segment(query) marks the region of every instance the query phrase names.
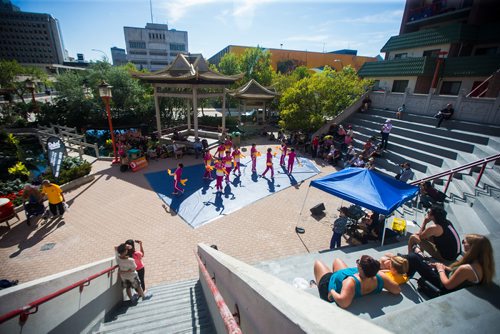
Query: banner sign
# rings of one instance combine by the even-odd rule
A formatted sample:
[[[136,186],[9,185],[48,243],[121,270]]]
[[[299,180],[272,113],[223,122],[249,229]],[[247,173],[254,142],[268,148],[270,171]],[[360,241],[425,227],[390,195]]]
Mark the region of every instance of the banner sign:
[[[66,152],[65,144],[60,138],[55,136],[52,136],[47,139],[47,148],[49,164],[51,168],[53,174],[55,178],[58,178],[59,176],[62,161]]]
[[[132,171],[135,172],[148,166],[148,163],[145,157],[141,157],[132,161],[131,161],[129,165]]]

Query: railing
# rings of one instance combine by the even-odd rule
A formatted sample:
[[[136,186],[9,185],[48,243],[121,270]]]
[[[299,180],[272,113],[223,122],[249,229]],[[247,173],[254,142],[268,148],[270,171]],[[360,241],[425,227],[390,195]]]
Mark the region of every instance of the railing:
[[[25,306],[11,311],[1,316],[0,317],[0,324],[1,324],[19,315],[19,320],[20,324],[24,324],[27,320],[30,315],[36,313],[38,310],[39,306],[57,297],[78,287],[80,288],[80,293],[83,291],[84,287],[90,285],[91,281],[105,274],[108,274],[108,278],[112,273],[112,272],[119,267],[116,265],[98,273],[88,277],[75,283],[46,296],[36,300],[30,303]]]
[[[410,183],[413,185],[417,185],[427,181],[430,181],[448,176],[448,180],[443,191],[445,194],[455,173],[469,169],[471,169],[477,166],[482,165],[480,172],[476,181],[475,186],[476,188],[479,183],[483,174],[487,164],[492,161],[495,161],[500,158],[500,153],[492,156],[478,160],[474,162],[452,169],[430,176]]]
[[[214,298],[220,314],[226,328],[227,333],[234,334],[242,333],[240,328],[233,315],[227,306],[224,300],[216,286],[213,280],[210,276],[206,268],[198,254],[195,251],[195,255],[201,271],[206,282],[207,283]],[[234,314],[239,317],[238,313]]]
[[[482,82],[468,94],[466,96],[467,98],[472,97],[482,97],[484,93],[485,94],[488,89],[488,85],[486,85],[486,89],[483,90],[477,94],[473,94],[477,91],[492,79],[496,74],[500,73],[500,69],[498,69],[495,73],[491,75]]]

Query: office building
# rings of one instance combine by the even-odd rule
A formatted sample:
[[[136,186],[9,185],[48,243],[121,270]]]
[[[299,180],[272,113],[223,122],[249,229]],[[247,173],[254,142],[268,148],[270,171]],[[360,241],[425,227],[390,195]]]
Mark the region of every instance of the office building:
[[[32,65],[43,64],[62,64],[65,60],[64,46],[60,27],[58,21],[49,14],[24,12],[7,0],[2,0],[0,7],[0,59],[17,60],[19,63]]]
[[[275,71],[286,73],[292,71],[299,66],[304,66],[310,69],[320,70],[327,65],[336,70],[340,70],[344,67],[349,65],[357,70],[366,62],[375,62],[377,57],[357,56],[357,50],[342,50],[325,53],[326,52],[316,52],[296,50],[279,49],[269,48],[262,48],[271,53],[271,65]],[[223,56],[228,53],[233,53],[239,56],[243,54],[245,50],[253,47],[245,46],[229,45],[207,60],[212,64],[218,65]]]
[[[128,27],[124,27],[124,31],[127,54],[127,60],[135,65],[139,69],[145,68],[151,71],[154,71],[162,69],[172,62],[179,53],[188,53],[188,35],[187,31],[178,31],[174,29],[168,29],[168,25],[164,24],[148,23],[145,28]]]
[[[112,62],[114,66],[118,66],[125,65],[127,62],[127,57],[125,49],[120,48],[116,47],[112,47],[111,50]]]

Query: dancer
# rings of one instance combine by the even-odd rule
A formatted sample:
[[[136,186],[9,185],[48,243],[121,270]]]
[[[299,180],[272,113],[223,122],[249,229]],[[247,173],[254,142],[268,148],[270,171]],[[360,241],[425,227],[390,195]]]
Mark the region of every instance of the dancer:
[[[226,172],[226,183],[229,183],[230,181],[230,174],[232,169],[233,163],[233,159],[229,150],[228,151],[227,149],[226,154],[222,159],[222,160],[224,163],[225,168]]]
[[[205,168],[205,172],[203,178],[213,180],[211,172],[213,169],[212,165],[211,167],[211,162],[213,158],[209,150],[205,150],[203,157]]]
[[[287,155],[288,148],[286,143],[283,139],[281,143],[281,148],[280,148],[282,152],[280,160],[280,166],[284,166],[285,164],[285,158]]]
[[[232,138],[231,136],[227,136],[225,142],[224,141],[225,151],[231,151],[231,150],[233,146]]]
[[[234,168],[233,172],[236,176],[236,171],[238,171],[238,173],[241,177],[240,163],[240,159],[243,157],[245,157],[240,151],[238,146],[234,146],[235,149],[232,153],[232,154],[234,161]]]
[[[181,194],[185,193],[183,189],[179,187],[179,183],[183,183],[188,180],[182,180],[181,177],[182,177],[183,163],[179,163],[177,168],[173,174],[169,168],[168,171],[169,175],[173,176],[174,178],[174,192],[171,194],[176,195],[178,195],[180,191]]]
[[[224,154],[224,153],[226,150],[224,143],[222,143],[218,146],[216,154],[218,155],[218,158],[222,158]]]
[[[217,191],[221,191],[223,190],[222,183],[224,175],[227,173],[225,168],[224,165],[221,160],[215,160],[214,169],[215,167],[216,173],[216,189]]]
[[[272,158],[273,160],[272,148],[268,148],[267,150],[266,159],[266,168],[261,177],[264,177],[265,175],[268,171],[269,169],[271,172],[271,178],[274,178],[274,172]]]
[[[297,159],[297,155],[295,152],[294,148],[291,148],[290,152],[288,155],[288,164],[287,168],[288,174],[292,174],[294,163],[295,161],[295,159],[300,166],[300,162],[298,158]]]
[[[252,143],[251,150],[250,149],[252,164],[252,172],[255,173],[256,171],[256,163],[257,157],[259,154],[259,153],[256,148],[256,144],[254,143]]]

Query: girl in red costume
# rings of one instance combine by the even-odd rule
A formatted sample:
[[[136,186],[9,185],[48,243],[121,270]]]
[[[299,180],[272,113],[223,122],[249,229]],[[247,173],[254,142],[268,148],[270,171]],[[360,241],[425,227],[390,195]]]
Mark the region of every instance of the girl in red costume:
[[[268,170],[272,171],[271,172],[271,178],[275,177],[274,176],[274,172],[272,158],[273,158],[272,149],[270,148],[267,149],[266,160],[266,168],[261,177],[264,177]]]
[[[218,158],[222,158],[224,154],[224,153],[226,150],[224,143],[222,143],[218,146],[217,151],[217,153],[216,153],[218,156]]]
[[[233,165],[233,159],[229,150],[228,151],[227,149],[226,154],[222,159],[226,172],[226,183],[229,183],[230,181],[230,175]]]
[[[213,158],[209,150],[206,150],[203,157],[205,168],[205,172],[203,178],[208,179],[213,179],[212,176],[211,172],[212,170],[211,162]]]
[[[233,172],[236,176],[236,171],[238,171],[238,173],[241,177],[240,162],[241,157],[244,157],[240,150],[238,146],[235,146],[235,150],[232,153],[232,154],[234,161],[235,167],[233,171]]]
[[[225,151],[231,151],[231,150],[233,146],[233,144],[231,136],[227,136],[225,142],[224,141]]]
[[[216,160],[214,167],[216,171],[216,189],[217,191],[221,191],[223,190],[222,183],[224,175],[226,172],[224,165],[221,160]]]
[[[252,172],[256,172],[256,163],[258,152],[256,148],[256,144],[254,142],[251,147],[250,154],[251,154],[252,168]]]
[[[174,190],[173,195],[178,195],[179,193],[183,194],[184,190],[178,186],[181,181],[182,176],[183,164],[181,163],[179,163],[177,168],[174,173]]]
[[[285,165],[285,157],[287,156],[287,152],[288,148],[286,142],[284,141],[282,141],[281,146],[281,150],[282,152],[280,160],[280,165],[283,166]]]
[[[297,154],[295,152],[294,148],[293,147],[288,155],[288,163],[287,170],[290,175],[292,173],[295,160],[297,160],[300,166],[300,163],[297,157],[296,158]]]

